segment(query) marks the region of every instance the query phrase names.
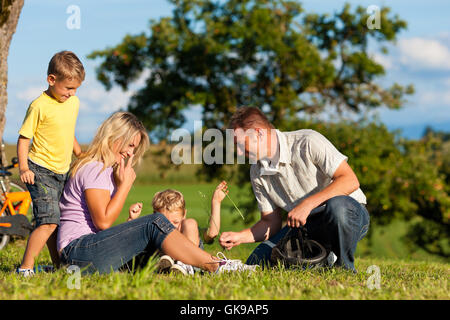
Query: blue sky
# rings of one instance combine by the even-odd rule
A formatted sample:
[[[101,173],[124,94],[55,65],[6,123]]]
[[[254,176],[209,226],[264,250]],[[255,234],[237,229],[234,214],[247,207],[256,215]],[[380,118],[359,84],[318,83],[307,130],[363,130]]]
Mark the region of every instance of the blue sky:
[[[14,143],[29,103],[46,89],[46,70],[48,62],[54,53],[65,49],[74,51],[84,63],[87,74],[86,79],[77,94],[82,102],[77,124],[76,135],[79,142],[86,143],[91,140],[99,124],[111,113],[122,108],[126,109],[128,99],[132,94],[132,90],[139,87],[139,82],[128,92],[124,92],[116,86],[108,93],[96,79],[95,70],[100,61],[87,60],[86,56],[93,51],[118,44],[126,34],[135,34],[148,30],[149,20],[171,15],[171,6],[166,0],[97,0],[93,1],[57,0],[26,0],[11,44],[8,61],[9,70],[7,120],[4,135],[5,142]],[[380,120],[391,129],[401,129],[405,137],[418,138],[422,133],[425,126],[429,125],[438,130],[450,131],[450,20],[448,16],[450,9],[450,1],[408,1],[404,0],[386,1],[374,1],[308,0],[301,3],[307,12],[332,13],[342,8],[345,2],[366,7],[372,5],[389,6],[392,12],[408,22],[408,29],[400,33],[397,43],[390,47],[390,55],[384,56],[374,51],[375,58],[385,66],[387,72],[385,77],[379,81],[387,86],[394,82],[415,85],[416,93],[408,98],[408,102],[403,109],[396,111],[381,108],[376,112]],[[80,29],[69,29],[66,24],[71,15],[67,10],[72,4],[80,8]],[[186,114],[189,122],[184,126],[189,129],[194,121],[200,119],[199,111],[195,108]]]

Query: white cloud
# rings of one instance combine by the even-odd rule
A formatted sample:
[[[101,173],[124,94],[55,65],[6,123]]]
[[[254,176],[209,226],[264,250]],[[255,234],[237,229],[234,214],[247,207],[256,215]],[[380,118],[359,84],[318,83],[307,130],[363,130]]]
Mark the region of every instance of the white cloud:
[[[22,91],[17,92],[16,94],[16,98],[22,101],[29,103],[34,100],[40,96],[42,92],[46,90],[46,88],[44,87],[34,85],[32,86],[27,88]]]
[[[402,64],[415,69],[439,69],[450,70],[450,49],[438,40],[416,37],[412,38],[399,40],[398,44],[398,48],[400,56],[399,59]]]
[[[392,57],[390,56],[374,53],[372,59],[373,59],[379,64],[380,64],[386,69],[384,70],[392,69],[394,66],[394,62]]]
[[[443,84],[450,90],[450,77],[448,77],[443,80]]]
[[[419,100],[418,98],[419,103],[428,104],[446,105],[448,109],[449,107],[450,109],[450,92],[432,91],[427,91],[418,96]]]
[[[128,91],[124,91],[118,86],[113,86],[108,92],[95,78],[88,78],[84,81],[77,94],[80,99],[81,107],[83,110],[83,104],[85,110],[89,110],[93,112],[109,114],[120,109],[126,110],[130,99],[135,93],[137,89],[139,89],[145,86],[145,82],[151,74],[151,71],[146,69],[142,73],[138,79],[131,84]]]
[[[417,104],[421,105],[425,108],[430,105],[434,105],[439,107],[443,106],[446,112],[445,119],[450,119],[450,113],[447,111],[450,110],[450,77],[444,77],[440,82],[438,79],[434,85],[424,84],[421,85],[416,93],[416,98]]]
[[[126,109],[128,104],[129,98],[132,96],[133,92],[128,91],[124,92],[119,88],[115,87],[108,91],[107,91],[102,87],[98,85],[93,85],[79,92],[78,96],[80,100],[80,105],[82,108],[82,110],[94,112],[99,113],[111,113],[116,111],[120,109]]]

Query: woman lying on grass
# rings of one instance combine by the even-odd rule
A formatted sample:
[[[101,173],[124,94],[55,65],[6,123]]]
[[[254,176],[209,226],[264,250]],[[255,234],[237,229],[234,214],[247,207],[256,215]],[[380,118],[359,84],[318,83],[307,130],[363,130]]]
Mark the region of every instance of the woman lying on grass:
[[[133,166],[139,162],[149,144],[148,136],[143,125],[133,114],[126,112],[117,112],[110,116],[100,127],[87,151],[74,164],[60,201],[61,219],[57,245],[62,264],[79,266],[84,272],[91,273],[95,272],[106,273],[118,270],[132,260],[145,264],[157,249],[175,259],[211,272],[217,272],[247,269],[239,260],[217,259],[196,246],[188,240],[160,213],[153,214],[138,218],[142,208],[141,204],[135,204],[130,207],[128,222],[112,227],[120,213],[136,176]]]

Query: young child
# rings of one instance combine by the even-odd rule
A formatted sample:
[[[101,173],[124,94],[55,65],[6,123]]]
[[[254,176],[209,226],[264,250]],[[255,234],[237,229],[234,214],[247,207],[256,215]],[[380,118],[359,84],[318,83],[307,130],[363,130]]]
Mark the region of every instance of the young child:
[[[152,201],[153,211],[161,213],[189,240],[197,246],[203,249],[203,242],[199,234],[198,224],[195,219],[190,218],[186,218],[187,211],[185,207],[185,201],[181,192],[171,189],[167,189],[156,193]],[[204,234],[205,243],[212,243],[214,239],[218,234],[220,229],[220,206],[222,201],[228,192],[227,183],[223,180],[216,188],[211,201],[211,215],[208,228]],[[170,269],[170,271],[179,271],[184,274],[194,274],[194,268],[179,261],[175,261],[170,257],[166,255],[161,257],[158,267],[160,271],[165,271]]]
[[[17,151],[19,162],[20,180],[25,183],[31,195],[33,203],[33,213],[35,221],[35,228],[29,237],[21,266],[15,271],[25,276],[30,276],[34,274],[33,266],[36,258],[46,243],[49,250],[53,264],[57,269],[59,265],[59,258],[56,248],[56,230],[60,222],[59,200],[65,183],[72,158],[72,152],[78,157],[81,153],[81,149],[75,137],[75,129],[79,106],[79,101],[75,94],[85,77],[84,67],[76,55],[69,51],[63,51],[54,55],[48,65],[47,77],[48,87],[40,96],[31,103],[28,109],[20,131],[17,146]],[[34,140],[29,151],[30,139]]]

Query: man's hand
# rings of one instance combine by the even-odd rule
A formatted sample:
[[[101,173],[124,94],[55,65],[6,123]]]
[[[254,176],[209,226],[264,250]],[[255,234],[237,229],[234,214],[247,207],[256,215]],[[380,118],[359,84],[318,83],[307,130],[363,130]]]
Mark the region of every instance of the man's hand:
[[[305,225],[308,217],[311,212],[314,208],[303,202],[302,202],[289,212],[287,218],[287,225],[292,228],[297,228]]]
[[[240,233],[236,232],[224,232],[220,237],[219,242],[222,247],[227,250],[229,250],[238,245],[241,244],[241,240]]]
[[[29,184],[33,185],[34,183],[34,174],[31,170],[27,169],[25,170],[20,170],[20,178],[23,183]]]

